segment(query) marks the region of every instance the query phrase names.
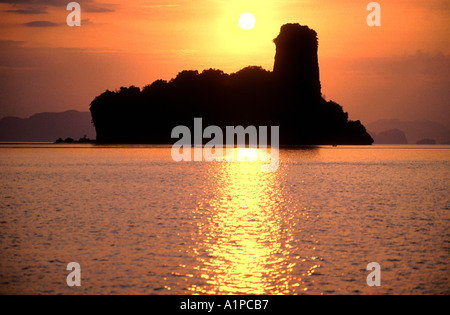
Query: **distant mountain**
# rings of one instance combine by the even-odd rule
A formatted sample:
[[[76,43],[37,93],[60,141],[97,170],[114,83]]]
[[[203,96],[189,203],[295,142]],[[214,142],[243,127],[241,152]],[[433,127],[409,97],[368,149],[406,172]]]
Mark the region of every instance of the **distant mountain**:
[[[436,122],[425,120],[412,121],[412,122],[401,121],[397,119],[393,119],[391,120],[380,120],[366,125],[368,131],[374,138],[376,144],[383,144],[378,142],[376,138],[382,133],[386,131],[398,130],[404,132],[409,144],[415,144],[424,139],[434,140],[438,144],[450,144],[450,130],[443,125]],[[401,144],[400,142],[395,144]]]
[[[29,118],[23,119],[15,117],[7,117],[0,120],[0,142],[53,142],[59,138],[68,138],[79,139],[86,135],[88,138],[95,139],[95,129],[91,122],[91,114],[88,112],[80,112],[72,110],[60,113],[41,113],[34,115]]]
[[[436,141],[432,139],[423,139],[419,141],[418,140],[417,144],[422,145],[435,145],[436,143]]]
[[[371,135],[375,142],[375,144],[408,144],[408,141],[406,136],[403,131],[396,129],[391,129],[393,130],[384,131],[378,134],[373,133],[372,135]]]

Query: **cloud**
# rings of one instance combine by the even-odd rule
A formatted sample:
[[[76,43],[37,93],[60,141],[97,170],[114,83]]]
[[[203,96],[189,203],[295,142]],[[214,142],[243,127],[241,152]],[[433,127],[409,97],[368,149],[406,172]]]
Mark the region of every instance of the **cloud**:
[[[46,10],[35,8],[30,8],[28,9],[16,9],[8,10],[5,12],[12,13],[26,15],[31,15],[46,14],[47,12]]]
[[[82,19],[81,22],[82,25],[92,25],[94,24],[91,19]]]
[[[423,52],[419,50],[413,55],[403,55],[380,58],[370,58],[359,64],[360,69],[366,69],[367,73],[369,73],[379,77],[391,78],[398,79],[399,83],[401,78],[419,77],[423,80],[440,82],[443,81],[448,81],[450,77],[450,56],[441,52],[434,54]]]
[[[155,4],[151,5],[143,5],[143,7],[148,8],[166,8],[179,7],[182,5],[178,4]]]
[[[109,5],[103,4],[97,4],[93,3],[86,6],[85,11],[91,13],[111,13],[116,11],[115,9],[115,5],[107,4]]]
[[[20,4],[43,5],[61,6],[65,6],[71,1],[63,0],[0,0],[0,3],[6,3],[15,5]],[[89,2],[92,0],[86,0]]]
[[[20,47],[27,43],[24,41],[6,40],[0,40],[0,49],[3,53],[4,49],[12,47]],[[1,53],[0,55],[1,57]],[[0,63],[1,65],[1,61]]]
[[[59,25],[59,24],[54,23],[49,21],[34,21],[23,24],[23,25],[29,27],[55,27]]]
[[[6,3],[14,6],[14,8],[19,7],[21,8],[17,9],[13,9],[6,11],[10,13],[25,14],[41,14],[46,13],[45,8],[49,6],[66,8],[68,3],[72,0],[0,0],[0,3]],[[116,5],[100,3],[95,0],[77,0],[81,7],[83,11],[91,13],[108,13],[115,12]],[[35,9],[38,4],[43,9]],[[38,12],[37,10],[41,13],[31,13],[34,12]]]

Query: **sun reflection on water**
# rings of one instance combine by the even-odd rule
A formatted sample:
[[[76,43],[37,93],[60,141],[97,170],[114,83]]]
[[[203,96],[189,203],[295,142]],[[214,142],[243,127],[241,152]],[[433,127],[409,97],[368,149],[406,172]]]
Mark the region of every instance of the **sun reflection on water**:
[[[201,201],[195,212],[199,222],[196,248],[193,249],[198,261],[197,271],[204,280],[204,284],[194,285],[188,289],[193,293],[204,294],[285,294],[292,293],[294,287],[300,287],[302,274],[293,272],[297,260],[292,255],[293,227],[289,221],[288,200],[284,200],[281,184],[282,170],[275,173],[261,173],[261,162],[255,161],[220,163],[210,164],[211,183],[204,195],[212,197]],[[253,159],[258,153],[256,149],[237,149],[237,153]]]

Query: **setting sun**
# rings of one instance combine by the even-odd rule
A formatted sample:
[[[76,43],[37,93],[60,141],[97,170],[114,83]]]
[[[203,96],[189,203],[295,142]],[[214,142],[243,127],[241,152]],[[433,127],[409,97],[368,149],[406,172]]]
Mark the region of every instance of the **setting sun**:
[[[239,21],[239,25],[245,30],[249,30],[254,28],[256,23],[255,17],[250,13],[246,13],[242,14]]]

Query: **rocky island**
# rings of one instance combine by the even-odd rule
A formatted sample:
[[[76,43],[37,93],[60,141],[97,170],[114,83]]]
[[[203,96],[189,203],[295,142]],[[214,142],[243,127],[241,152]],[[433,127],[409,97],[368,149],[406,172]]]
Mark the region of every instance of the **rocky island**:
[[[158,80],[142,89],[133,86],[105,92],[94,99],[90,106],[91,115],[96,130],[98,143],[172,144],[171,132],[174,127],[181,125],[192,127],[194,118],[201,117],[205,125],[214,125],[225,129],[228,126],[280,126],[280,145],[371,145],[374,141],[360,121],[350,121],[347,114],[339,104],[324,99],[322,95],[318,59],[318,40],[317,33],[308,27],[297,24],[287,24],[282,26],[280,34],[274,41],[276,45],[276,53],[273,71],[267,71],[260,67],[250,66],[232,74],[227,74],[220,70],[212,69],[201,71],[183,71],[170,81]]]

